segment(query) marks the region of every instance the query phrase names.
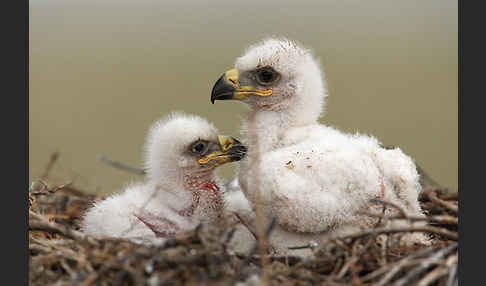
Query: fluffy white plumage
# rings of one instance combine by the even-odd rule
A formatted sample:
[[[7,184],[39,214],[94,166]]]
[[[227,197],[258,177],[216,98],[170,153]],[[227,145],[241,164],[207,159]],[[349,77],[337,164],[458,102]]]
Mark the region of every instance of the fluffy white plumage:
[[[147,178],[146,182],[128,185],[123,191],[95,204],[85,215],[82,222],[82,228],[84,232],[96,237],[111,237],[126,238],[138,243],[161,244],[171,235],[192,229],[201,222],[218,223],[222,221],[224,198],[224,185],[214,172],[215,165],[200,166],[197,159],[219,146],[217,129],[203,118],[196,116],[185,115],[181,113],[174,113],[169,116],[154,123],[147,137],[145,162],[147,173]],[[207,153],[197,156],[191,152],[193,144],[202,140],[206,142]],[[243,152],[242,147],[235,147],[237,152]]]
[[[250,105],[251,109],[242,127],[244,142],[249,148],[247,157],[241,162],[239,182],[247,198],[255,205],[255,188],[259,188],[266,217],[277,217],[278,226],[269,239],[279,253],[287,253],[287,247],[306,244],[311,240],[319,240],[330,235],[341,235],[363,227],[370,227],[370,220],[358,213],[362,211],[378,207],[369,203],[370,199],[381,198],[401,206],[410,215],[423,215],[418,202],[418,195],[421,190],[415,165],[412,160],[399,149],[385,150],[374,137],[357,134],[345,134],[331,127],[318,123],[318,119],[323,111],[327,92],[320,67],[310,51],[288,39],[267,39],[252,46],[236,61],[234,70],[229,71],[214,85],[211,101],[222,99],[239,99]],[[426,242],[426,236],[419,234],[406,237],[407,242]]]

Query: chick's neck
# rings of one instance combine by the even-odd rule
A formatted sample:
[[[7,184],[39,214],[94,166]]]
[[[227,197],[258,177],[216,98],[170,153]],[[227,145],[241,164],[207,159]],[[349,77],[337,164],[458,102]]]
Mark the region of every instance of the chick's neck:
[[[192,216],[199,205],[201,198],[206,200],[208,199],[214,203],[219,204],[221,200],[220,189],[216,183],[214,177],[214,173],[212,169],[208,170],[198,171],[191,171],[185,172],[183,178],[185,190],[186,190],[191,194],[192,198],[192,204],[187,208],[180,211],[179,213],[184,216]]]

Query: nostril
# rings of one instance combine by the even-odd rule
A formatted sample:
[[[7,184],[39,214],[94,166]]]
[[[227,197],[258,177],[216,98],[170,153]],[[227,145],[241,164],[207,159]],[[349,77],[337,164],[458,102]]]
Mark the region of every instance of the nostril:
[[[232,143],[227,141],[226,143],[225,141],[224,148],[226,149],[230,148],[232,144]]]

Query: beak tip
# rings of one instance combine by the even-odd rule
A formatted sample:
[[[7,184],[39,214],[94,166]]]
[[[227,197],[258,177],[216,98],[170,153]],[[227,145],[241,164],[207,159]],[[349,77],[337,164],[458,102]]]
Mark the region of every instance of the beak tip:
[[[235,91],[235,87],[234,87],[226,82],[225,78],[225,74],[223,74],[216,82],[213,87],[211,93],[211,103],[214,104],[216,100],[224,100],[233,99],[233,94]]]

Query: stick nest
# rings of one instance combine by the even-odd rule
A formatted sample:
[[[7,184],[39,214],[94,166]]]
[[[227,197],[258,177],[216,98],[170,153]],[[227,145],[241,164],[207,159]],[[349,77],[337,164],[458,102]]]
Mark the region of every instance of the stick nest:
[[[227,285],[447,285],[457,285],[458,243],[458,210],[457,195],[450,195],[440,189],[429,189],[424,191],[420,199],[427,216],[428,226],[417,229],[410,228],[388,232],[378,225],[375,230],[366,230],[351,236],[329,240],[323,245],[308,244],[314,253],[313,257],[305,259],[294,257],[277,257],[269,255],[265,264],[266,280],[262,281],[261,257],[254,253],[248,256],[230,252],[226,246],[231,231],[223,231],[211,226],[202,225],[191,232],[171,239],[161,247],[139,245],[122,239],[97,239],[84,235],[79,229],[79,220],[86,209],[91,206],[93,201],[102,198],[86,194],[69,185],[50,187],[43,183],[35,183],[29,191],[29,279],[31,285]],[[431,246],[394,247],[381,243],[379,237],[410,231],[428,232],[434,242]],[[399,216],[377,218],[381,220],[404,218]]]

